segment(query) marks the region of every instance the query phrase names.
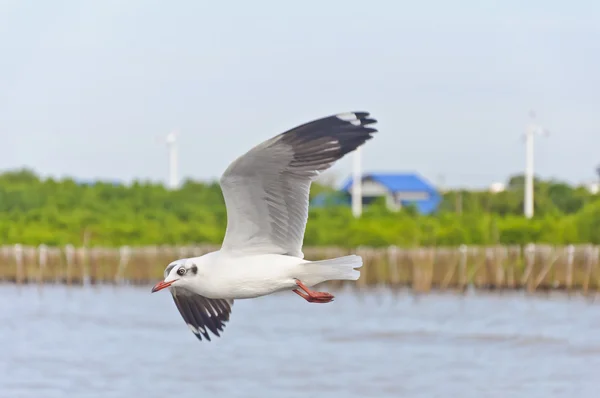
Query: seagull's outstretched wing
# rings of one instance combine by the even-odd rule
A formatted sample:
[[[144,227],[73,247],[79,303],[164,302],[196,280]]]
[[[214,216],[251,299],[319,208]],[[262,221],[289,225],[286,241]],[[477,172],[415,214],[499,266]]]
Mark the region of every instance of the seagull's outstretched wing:
[[[331,167],[333,163],[369,140],[377,129],[368,126],[377,122],[366,112],[351,112],[323,118],[301,125],[278,135],[258,145],[234,161],[226,170],[220,180],[227,209],[228,221],[222,250],[241,254],[262,253],[284,254],[303,258],[302,246],[308,213],[310,183],[322,172]]]
[[[210,299],[194,293],[182,288],[171,287],[170,290],[176,305],[181,315],[188,326],[200,341],[203,337],[210,342],[209,331],[219,337],[225,326],[225,324],[229,319],[234,300],[217,299]]]

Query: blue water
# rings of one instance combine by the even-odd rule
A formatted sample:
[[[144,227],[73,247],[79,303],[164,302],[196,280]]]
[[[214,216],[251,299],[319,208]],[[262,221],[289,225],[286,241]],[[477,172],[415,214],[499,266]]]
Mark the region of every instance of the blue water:
[[[0,287],[0,398],[115,397],[283,397],[302,397],[328,394],[333,397],[478,397],[598,397],[600,386],[600,303],[577,297],[571,298],[562,295],[527,297],[521,294],[433,294],[416,297],[405,291],[394,295],[384,292],[364,294],[337,292],[335,302],[327,304],[309,304],[291,292],[263,298],[236,302],[229,322],[222,337],[209,342],[199,342],[182,321],[168,292],[150,294],[150,286],[142,288],[123,287],[73,288],[46,286],[40,290],[34,286],[18,287],[6,285]]]

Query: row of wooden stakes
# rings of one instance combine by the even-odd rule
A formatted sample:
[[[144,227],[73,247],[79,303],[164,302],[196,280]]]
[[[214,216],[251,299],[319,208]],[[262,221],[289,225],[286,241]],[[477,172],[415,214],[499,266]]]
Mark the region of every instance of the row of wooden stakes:
[[[585,294],[600,291],[600,246],[587,245],[554,246],[529,244],[525,246],[475,246],[412,248],[389,247],[383,248],[360,247],[353,250],[338,248],[310,247],[304,249],[306,259],[316,260],[356,253],[363,257],[364,265],[361,269],[361,278],[355,282],[328,282],[334,287],[349,283],[359,289],[374,286],[409,287],[418,292],[426,292],[434,289],[463,291],[470,286],[481,289],[497,289],[556,290],[580,291]],[[199,256],[219,248],[205,245],[173,247],[166,246],[105,248],[97,247],[59,247],[11,245],[0,247],[0,281],[12,283],[57,283],[71,285],[94,284],[150,284],[160,279],[167,264],[175,259]]]

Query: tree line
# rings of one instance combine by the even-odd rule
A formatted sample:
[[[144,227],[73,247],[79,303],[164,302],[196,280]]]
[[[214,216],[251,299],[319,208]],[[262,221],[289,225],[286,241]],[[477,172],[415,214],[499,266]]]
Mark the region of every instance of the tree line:
[[[218,182],[204,183],[187,179],[178,190],[171,191],[159,183],[137,181],[127,185],[117,185],[106,182],[82,184],[68,178],[63,179],[41,178],[31,170],[24,169],[0,173],[0,244],[90,245],[95,246],[220,243],[224,236],[227,219],[226,209]],[[396,245],[408,247],[415,246],[474,244],[523,244],[532,242],[556,244],[587,243],[600,244],[600,195],[594,195],[584,187],[577,187],[558,181],[535,180],[535,217],[530,220],[523,218],[523,176],[510,177],[505,192],[494,193],[483,191],[451,190],[443,193],[443,200],[437,212],[431,215],[420,215],[410,206],[396,212],[387,211],[382,200],[366,207],[361,218],[355,220],[349,207],[341,205],[311,207],[304,245],[319,246],[325,245],[347,247]],[[322,192],[338,194],[330,187],[313,183],[311,197]]]

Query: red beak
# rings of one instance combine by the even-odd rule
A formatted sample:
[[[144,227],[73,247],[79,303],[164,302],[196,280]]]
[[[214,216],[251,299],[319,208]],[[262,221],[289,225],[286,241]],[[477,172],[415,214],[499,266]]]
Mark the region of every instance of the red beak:
[[[151,292],[153,293],[168,287],[175,281],[166,282],[162,281],[158,283],[153,287]]]

